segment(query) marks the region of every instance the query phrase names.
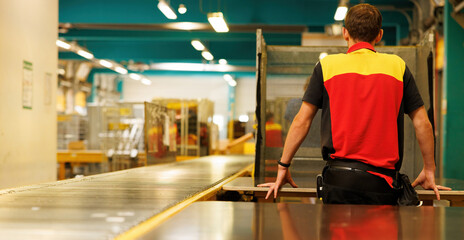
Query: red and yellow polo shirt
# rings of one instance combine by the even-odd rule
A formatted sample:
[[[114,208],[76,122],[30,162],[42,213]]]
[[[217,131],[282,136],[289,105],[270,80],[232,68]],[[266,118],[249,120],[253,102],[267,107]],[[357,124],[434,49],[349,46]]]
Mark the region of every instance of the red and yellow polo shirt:
[[[337,159],[352,159],[381,168],[400,170],[403,152],[403,135],[404,113],[409,113],[422,106],[423,102],[417,88],[413,77],[403,60],[396,55],[379,53],[368,43],[361,42],[352,46],[346,54],[340,54],[330,55],[321,60],[316,66],[311,77],[310,83],[302,100],[322,108],[321,135],[322,153],[324,160]]]
[[[273,122],[267,121],[265,127],[266,135],[266,139],[265,143],[266,147],[283,147],[282,138],[282,126],[279,124]]]

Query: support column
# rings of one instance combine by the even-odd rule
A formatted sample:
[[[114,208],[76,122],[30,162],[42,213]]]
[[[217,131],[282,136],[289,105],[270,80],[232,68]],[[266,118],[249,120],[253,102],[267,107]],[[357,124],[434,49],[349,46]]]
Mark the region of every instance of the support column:
[[[58,0],[40,1],[17,0],[13,1],[0,1],[0,126],[0,189],[27,185],[45,182],[56,181],[57,163],[56,157],[57,141],[56,92],[57,79],[56,75],[58,64],[58,49],[55,44],[58,34]]]
[[[229,140],[233,140],[234,139],[233,135],[234,129],[233,122],[235,118],[235,87],[229,85],[228,98],[228,132]]]

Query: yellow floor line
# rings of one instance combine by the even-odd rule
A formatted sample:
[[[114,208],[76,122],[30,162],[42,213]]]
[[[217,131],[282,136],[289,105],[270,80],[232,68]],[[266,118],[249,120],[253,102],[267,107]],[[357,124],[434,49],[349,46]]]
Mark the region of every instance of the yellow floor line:
[[[172,207],[156,215],[136,226],[116,237],[117,240],[135,239],[142,236],[150,231],[155,227],[161,223],[174,215],[194,202],[200,200],[207,199],[213,195],[220,190],[221,190],[223,185],[243,175],[248,172],[250,172],[254,164],[251,164],[239,172],[226,179],[212,187],[187,199]]]

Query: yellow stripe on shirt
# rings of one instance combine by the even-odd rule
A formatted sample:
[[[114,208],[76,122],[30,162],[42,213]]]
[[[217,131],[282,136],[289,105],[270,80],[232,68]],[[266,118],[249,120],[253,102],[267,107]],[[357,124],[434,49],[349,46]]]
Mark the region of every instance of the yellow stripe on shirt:
[[[402,83],[405,69],[405,62],[398,56],[390,54],[377,53],[367,49],[361,49],[347,54],[341,54],[329,55],[320,61],[323,74],[324,82],[331,79],[335,76],[348,73],[354,73],[363,75],[380,74],[385,74],[393,77]]]

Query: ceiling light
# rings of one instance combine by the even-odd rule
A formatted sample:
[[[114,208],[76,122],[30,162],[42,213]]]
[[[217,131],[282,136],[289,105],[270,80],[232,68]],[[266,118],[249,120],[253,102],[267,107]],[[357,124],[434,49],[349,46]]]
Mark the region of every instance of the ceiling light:
[[[130,73],[129,76],[131,79],[138,81],[142,79],[143,78],[139,75],[134,73]]]
[[[84,50],[79,50],[78,49],[77,54],[87,59],[93,59],[94,57],[95,56],[91,53]]]
[[[207,60],[210,61],[214,59],[213,55],[208,51],[202,51],[201,55]]]
[[[105,67],[110,68],[114,65],[110,62],[106,60],[99,60],[99,64]]]
[[[334,18],[336,21],[340,21],[344,20],[344,19],[346,15],[348,10],[347,6],[339,5],[334,16]]]
[[[142,84],[149,85],[153,84],[152,83],[152,81],[146,78],[144,78],[141,80]]]
[[[198,40],[192,40],[191,43],[194,48],[199,51],[203,51],[205,48],[205,46]]]
[[[165,27],[166,29],[185,30],[205,30],[209,28],[209,25],[205,23],[186,22],[173,22],[171,23],[166,23],[162,26]]]
[[[223,77],[228,83],[230,81],[234,79],[233,78],[230,74],[224,74]]]
[[[169,5],[168,3],[167,3],[163,0],[159,0],[159,2],[157,6],[162,13],[169,19],[177,19],[177,16],[173,10]]]
[[[118,66],[116,66],[115,69],[115,71],[121,74],[123,74],[123,75],[128,73],[128,70],[122,67]]]
[[[242,122],[248,122],[249,120],[249,116],[247,115],[240,115],[239,117],[239,121]]]
[[[228,81],[228,84],[233,87],[235,87],[237,85],[236,81],[232,79],[231,81]]]
[[[205,71],[205,66],[208,64],[192,63],[158,63],[156,64],[152,64],[152,69],[162,70],[181,71]]]
[[[228,32],[229,30],[229,29],[226,23],[222,12],[215,12],[213,13],[209,13],[207,14],[208,18],[208,20],[216,32]]]
[[[206,30],[210,29],[210,24],[206,23],[190,22],[169,22],[171,23],[167,23],[163,24],[163,28],[167,29],[182,30]]]
[[[185,14],[187,10],[187,9],[184,4],[180,4],[178,10],[179,13],[181,14]]]
[[[196,63],[187,63],[175,62],[177,63],[169,62],[164,63],[150,63],[150,69],[153,70],[179,71],[198,71],[221,72],[232,72],[236,71],[251,72],[256,71],[255,67],[249,66],[242,66],[222,65],[218,64]]]
[[[228,64],[227,63],[227,60],[225,59],[219,59],[219,64],[224,65]]]
[[[321,60],[327,56],[329,54],[326,52],[321,52],[319,56],[319,60]]]
[[[230,74],[224,74],[223,77],[230,86],[234,87],[238,84],[236,82]]]
[[[71,47],[71,45],[61,40],[56,40],[56,45],[59,47],[66,49],[70,49]]]

